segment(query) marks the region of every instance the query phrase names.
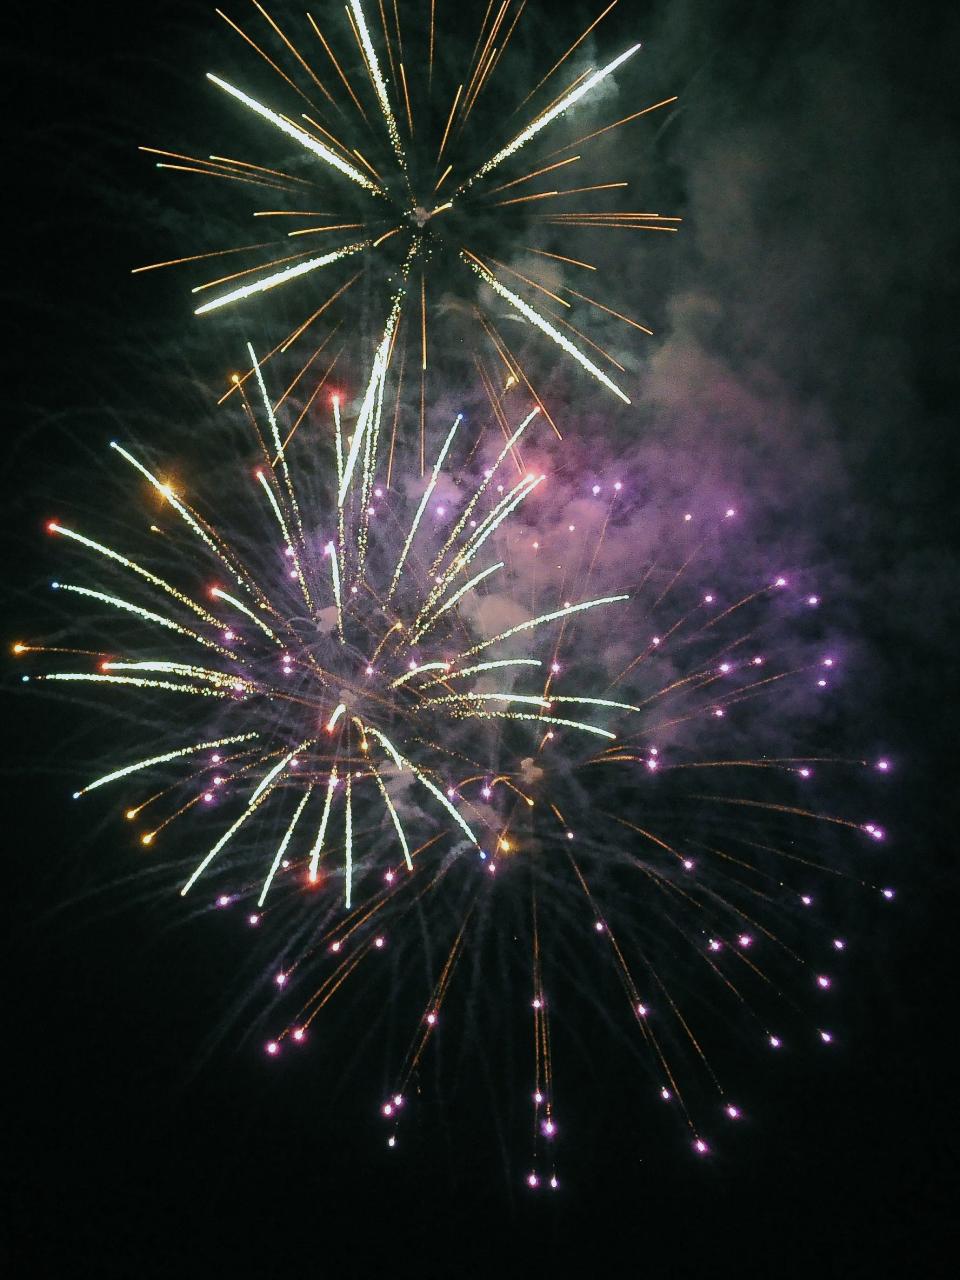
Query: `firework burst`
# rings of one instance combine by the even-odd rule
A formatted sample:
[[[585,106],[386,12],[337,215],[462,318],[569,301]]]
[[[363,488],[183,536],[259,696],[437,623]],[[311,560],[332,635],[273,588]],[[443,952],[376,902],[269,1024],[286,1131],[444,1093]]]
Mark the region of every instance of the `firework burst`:
[[[719,1061],[732,1026],[767,1053],[811,1035],[826,1046],[836,1037],[828,1014],[808,1015],[805,996],[828,1001],[847,940],[817,912],[838,881],[892,897],[892,890],[848,871],[859,845],[883,845],[882,828],[814,799],[823,769],[887,774],[889,760],[836,760],[828,751],[792,749],[818,700],[829,697],[841,663],[815,626],[821,598],[790,573],[732,570],[716,550],[736,534],[737,512],[678,513],[671,533],[641,499],[638,479],[588,475],[546,433],[536,405],[514,423],[498,449],[455,414],[424,478],[408,448],[395,469],[409,484],[389,487],[379,479],[384,347],[346,424],[340,398],[293,438],[282,426],[252,350],[256,399],[243,401],[260,461],[254,469],[225,453],[206,477],[217,516],[117,440],[110,448],[147,497],[149,523],[132,516],[122,527],[144,547],[131,555],[60,518],[47,525],[59,544],[84,554],[87,572],[53,582],[58,594],[82,602],[99,634],[64,668],[62,638],[14,646],[37,663],[27,680],[130,697],[150,732],[149,746],[81,785],[77,798],[122,784],[126,816],[153,857],[174,846],[196,849],[178,884],[188,902],[239,910],[280,958],[270,965],[277,993],[298,1003],[265,1044],[271,1058],[303,1042],[334,996],[345,999],[381,953],[427,947],[426,965],[401,965],[390,1004],[409,1025],[409,1046],[390,1066],[396,1084],[380,1106],[394,1148],[434,1036],[465,1031],[480,999],[530,1014],[531,1188],[560,1185],[554,1153],[561,1135],[562,1069],[554,1071],[555,1020],[600,997],[609,973],[622,992],[607,1014],[643,1062],[649,1097],[675,1108],[695,1153],[708,1155],[716,1122],[741,1119],[744,1097],[723,1083]],[[503,938],[524,939],[519,959],[504,959]],[[632,546],[628,582],[620,548]]]
[[[296,324],[264,358],[309,343],[300,371],[338,356],[329,334],[316,344],[316,328],[349,304],[361,278],[375,283],[393,331],[404,309],[401,349],[413,346],[422,382],[434,333],[447,332],[458,311],[466,312],[460,342],[478,325],[503,360],[513,360],[495,306],[536,331],[591,378],[627,404],[626,366],[579,327],[592,317],[611,317],[633,336],[652,331],[614,305],[616,281],[592,285],[604,273],[582,256],[595,236],[677,231],[679,219],[634,206],[627,177],[606,171],[605,145],[615,131],[675,102],[674,97],[590,124],[579,114],[607,92],[619,71],[630,68],[641,47],[636,43],[598,65],[584,61],[586,43],[616,3],[608,5],[536,81],[520,63],[511,70],[512,43],[526,6],[513,0],[486,7],[471,56],[451,80],[449,43],[432,2],[403,28],[398,7],[350,0],[342,30],[330,38],[311,13],[296,38],[255,0],[249,22],[219,15],[271,73],[270,87],[257,95],[212,72],[207,78],[234,110],[238,123],[269,148],[263,162],[150,148],[160,168],[209,177],[235,200],[249,197],[255,226],[280,229],[242,245],[220,245],[145,267],[214,263],[220,270],[194,287],[198,316],[293,294],[301,311]],[[519,99],[511,113],[502,111],[499,99],[508,85]]]

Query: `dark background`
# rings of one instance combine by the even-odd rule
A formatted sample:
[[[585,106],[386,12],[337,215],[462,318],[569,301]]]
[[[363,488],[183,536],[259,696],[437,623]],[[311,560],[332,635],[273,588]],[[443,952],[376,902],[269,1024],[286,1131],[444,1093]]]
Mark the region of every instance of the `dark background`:
[[[753,1086],[755,1122],[710,1164],[623,1121],[618,1099],[631,1077],[576,1105],[561,1192],[531,1200],[491,1155],[491,1125],[461,1100],[445,1115],[426,1113],[402,1160],[387,1159],[378,1125],[361,1116],[350,1080],[311,1059],[274,1065],[216,1031],[241,958],[235,935],[174,927],[145,891],[90,894],[121,877],[126,855],[112,827],[80,831],[50,739],[71,739],[80,722],[53,704],[16,697],[18,672],[7,671],[2,845],[7,936],[1,1264],[10,1276],[253,1274],[420,1275],[570,1274],[916,1276],[953,1273],[948,1230],[956,1207],[955,999],[956,435],[956,118],[950,94],[960,45],[952,6],[697,4],[646,7],[623,0],[620,30],[637,29],[690,109],[676,163],[689,166],[688,209],[717,204],[719,232],[697,236],[673,269],[665,354],[729,376],[761,360],[776,373],[764,412],[729,449],[744,487],[756,477],[749,460],[816,423],[792,501],[817,513],[816,533],[855,590],[855,610],[879,673],[864,722],[896,747],[897,773],[886,818],[902,861],[897,909],[862,950],[855,998],[845,1004],[843,1043],[829,1060],[799,1056]],[[215,24],[205,5],[176,2],[139,10],[54,3],[9,15],[3,79],[5,210],[4,472],[6,640],[28,632],[42,569],[39,531],[65,458],[102,442],[112,422],[157,399],[168,377],[186,414],[197,369],[175,351],[193,341],[176,281],[130,279],[129,267],[152,258],[169,188],[159,189],[134,146],[165,141],[165,112],[181,113],[202,62],[189,51]],[[829,521],[816,497],[817,472],[840,471],[840,498],[857,526]],[[687,447],[712,412],[700,377],[680,403]],[[698,319],[708,297],[721,298],[742,346],[704,330]],[[224,368],[215,346],[197,360],[201,377]]]

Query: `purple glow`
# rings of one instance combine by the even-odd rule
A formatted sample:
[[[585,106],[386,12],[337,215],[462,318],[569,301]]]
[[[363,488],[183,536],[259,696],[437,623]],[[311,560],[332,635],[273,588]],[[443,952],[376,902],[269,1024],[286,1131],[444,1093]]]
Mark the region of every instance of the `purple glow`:
[[[536,1173],[531,1172],[527,1178],[527,1184],[532,1188],[536,1188],[539,1184],[539,1180]]]
[[[553,1121],[548,1119],[544,1123],[542,1127],[544,1135],[551,1138],[556,1132],[556,1127]]]
[[[737,941],[739,946],[744,949],[749,948],[753,943],[753,939],[751,935],[745,933],[738,936]]]
[[[836,950],[841,951],[845,950],[846,944],[844,940],[840,938],[835,938],[833,941],[833,945]]]
[[[816,595],[812,595],[807,598],[807,604],[813,607],[817,606],[820,602],[820,598]]]
[[[660,1096],[662,1100],[667,1101],[671,1099],[672,1095],[670,1091],[667,1087],[663,1086],[660,1090]]]
[[[741,1116],[741,1111],[735,1104],[728,1104],[725,1108],[726,1113],[730,1119],[739,1119]]]
[[[723,948],[721,943],[718,939],[711,938],[708,942],[708,949],[714,953],[718,952]]]
[[[778,1036],[774,1035],[769,1035],[769,1043],[772,1048],[777,1049],[781,1047],[782,1042]]]
[[[543,1094],[538,1089],[534,1094],[534,1100],[537,1105],[541,1104],[543,1101]]]
[[[637,1005],[636,1010],[639,1017],[646,1017],[648,1014],[648,1007],[641,1003]]]
[[[287,976],[284,972],[280,971],[275,976],[275,982],[278,986],[282,986],[286,983]]]
[[[890,766],[889,761],[885,759],[880,759],[882,760],[877,761],[876,768],[880,771],[885,772],[889,770]]]
[[[279,1052],[280,1045],[275,1041],[268,1041],[265,1047],[267,1053],[272,1056],[276,1056]]]
[[[559,1184],[557,1179],[555,1175],[550,1177],[550,1185],[552,1189],[557,1189]]]
[[[251,926],[255,926],[259,924],[260,919],[259,915],[255,914],[248,915],[248,922]]]
[[[693,1144],[694,1149],[699,1155],[704,1155],[709,1151],[706,1143],[703,1139],[697,1138]]]
[[[821,1031],[820,1036],[821,1040],[826,1044],[832,1043],[833,1039],[833,1035],[828,1031]]]
[[[817,980],[817,984],[820,988],[825,990],[830,988],[831,984],[831,979],[826,975],[818,975]]]
[[[895,891],[890,888],[884,888],[882,891],[882,895],[885,899],[889,900],[893,899],[895,895]]]
[[[801,901],[804,906],[810,906],[812,903],[812,898],[808,895],[801,895]]]

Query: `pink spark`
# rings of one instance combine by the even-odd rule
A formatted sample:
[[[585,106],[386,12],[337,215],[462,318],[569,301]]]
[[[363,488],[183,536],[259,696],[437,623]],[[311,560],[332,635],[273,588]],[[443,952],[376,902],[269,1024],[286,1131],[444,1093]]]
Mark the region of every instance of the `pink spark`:
[[[753,944],[753,939],[751,935],[745,933],[740,935],[737,940],[739,946],[744,949],[748,948]]]
[[[693,1145],[695,1150],[698,1154],[703,1155],[707,1153],[708,1149],[706,1142],[698,1137]]]
[[[778,576],[775,580],[774,585],[775,587],[782,588],[787,585],[787,579],[782,576]]]
[[[366,668],[366,675],[368,676],[373,675],[374,669],[370,664]]]
[[[885,899],[889,900],[893,899],[895,895],[895,891],[891,888],[884,888],[882,891],[882,895]]]
[[[648,1014],[648,1007],[641,1003],[637,1005],[637,1012],[638,1016],[642,1017],[646,1017]]]
[[[535,1103],[539,1105],[543,1102],[543,1094],[538,1090],[533,1094]]]
[[[692,514],[688,513],[685,513],[683,518],[685,522],[690,522],[692,519]]]
[[[555,662],[551,662],[551,672],[554,674],[558,674],[561,670],[559,663]]]
[[[392,883],[395,878],[395,873],[391,870],[389,870],[385,873],[384,878],[387,883]]]
[[[769,1039],[769,1043],[772,1048],[777,1049],[781,1047],[782,1042],[779,1037],[770,1034]]]
[[[646,767],[651,771],[655,771],[658,766],[658,761],[653,758],[649,758],[646,762]]]
[[[728,1104],[725,1108],[726,1114],[732,1119],[738,1119],[741,1115],[739,1108],[733,1104]]]
[[[397,1141],[395,1136],[390,1136],[387,1141],[388,1148],[392,1148],[396,1146],[396,1141]]]
[[[804,906],[810,906],[812,903],[812,898],[808,895],[801,895],[801,901]]]
[[[728,508],[725,512],[725,518],[731,518],[735,516],[736,512],[734,508]]]
[[[556,1131],[556,1127],[553,1121],[548,1119],[543,1123],[543,1131],[546,1137],[552,1137]]]
[[[551,1176],[550,1181],[550,1185],[552,1189],[557,1189],[559,1184],[556,1176]]]
[[[717,718],[723,718],[725,714],[724,709],[720,708],[716,708],[714,711],[714,716]]]
[[[297,1027],[292,1032],[292,1036],[293,1040],[299,1043],[303,1041],[305,1037],[305,1029],[301,1027]]]
[[[836,950],[841,951],[845,950],[846,944],[844,940],[840,938],[835,938],[833,941],[833,945]]]
[[[396,1094],[393,1098],[394,1107],[398,1108],[402,1106],[404,1101],[402,1094]]]
[[[218,753],[214,753],[211,757],[211,761],[216,764],[216,763],[220,763],[221,759],[221,755]]]
[[[721,663],[719,668],[720,672],[724,674],[728,673],[731,669],[731,664],[728,662]]]
[[[820,603],[820,599],[817,595],[812,595],[807,598],[807,604],[810,606],[816,606]]]
[[[392,1115],[394,1109],[391,1103],[387,1102],[388,1103],[383,1104],[382,1111],[383,1115],[388,1117]]]
[[[481,793],[484,799],[488,799],[491,795],[491,791],[490,787],[484,787]]]
[[[536,1173],[531,1172],[527,1178],[527,1184],[532,1188],[536,1188],[539,1184],[539,1180]]]
[[[831,984],[831,979],[825,975],[818,975],[817,980],[817,984],[820,988],[825,990],[830,988]]]
[[[252,926],[258,925],[260,919],[259,915],[255,914],[251,914],[248,918],[248,923]]]
[[[614,484],[615,491],[620,492],[622,489],[622,484],[620,481],[616,481]]]
[[[383,490],[381,487],[377,487],[374,491],[375,495],[378,499],[383,497]]]
[[[833,1039],[832,1033],[828,1031],[821,1031],[820,1036],[821,1040],[826,1044],[832,1043]]]
[[[722,945],[719,940],[712,938],[708,942],[708,949],[712,952],[717,953],[722,949]]]
[[[266,1052],[272,1056],[278,1055],[280,1045],[275,1041],[270,1041],[265,1045]]]
[[[804,767],[798,770],[801,777],[805,778],[809,778],[811,775],[811,771],[808,767]]]
[[[602,921],[596,920],[594,927],[596,932],[602,932],[604,928]]]
[[[538,997],[532,1001],[532,1007],[537,1010],[541,1009],[543,1006],[543,1001]]]
[[[682,863],[683,867],[686,871],[692,871],[694,867],[694,862],[690,859],[684,859]]]
[[[203,800],[208,803],[213,801],[214,797],[213,793],[209,791],[203,793]]]
[[[331,945],[331,951],[335,953],[339,952],[342,944],[339,940],[335,940]]]
[[[275,981],[278,986],[282,986],[285,984],[287,976],[284,972],[278,972],[275,976]]]
[[[217,899],[217,904],[220,908],[228,906],[231,900],[229,896],[225,895],[220,895]]]
[[[592,486],[592,492],[594,496],[598,495],[600,492],[600,486],[596,484]]]
[[[385,938],[382,936],[378,936],[375,940],[375,948],[382,949],[385,945]]]
[[[889,761],[882,759],[877,761],[876,768],[881,771],[885,772],[889,770],[890,766]]]
[[[428,1025],[432,1026],[436,1025],[437,1020],[437,1016],[436,1012],[431,1011],[426,1017],[426,1021]]]
[[[671,1099],[672,1095],[669,1089],[664,1086],[660,1090],[660,1096],[662,1100],[667,1101]]]
[[[704,596],[704,603],[709,604],[713,603],[715,598],[712,594],[708,594]]]

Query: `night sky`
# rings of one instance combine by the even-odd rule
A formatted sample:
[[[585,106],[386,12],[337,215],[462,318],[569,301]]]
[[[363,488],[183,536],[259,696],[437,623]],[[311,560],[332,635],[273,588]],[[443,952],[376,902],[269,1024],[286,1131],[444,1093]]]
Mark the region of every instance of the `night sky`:
[[[843,1039],[831,1055],[798,1053],[751,1079],[752,1119],[714,1161],[697,1163],[661,1124],[624,1123],[620,1102],[635,1086],[631,1066],[572,1062],[562,1192],[533,1200],[499,1147],[501,1129],[458,1093],[447,1108],[429,1105],[402,1158],[387,1152],[366,1100],[382,1087],[342,1024],[332,1054],[270,1065],[227,1016],[242,993],[243,940],[221,922],[179,924],[153,883],[130,876],[130,843],[111,817],[78,814],[69,797],[84,761],[109,752],[108,727],[47,698],[24,696],[15,662],[4,658],[4,907],[7,1084],[3,1092],[0,1271],[15,1276],[393,1275],[918,1276],[950,1274],[948,1228],[956,1212],[955,1020],[957,611],[957,223],[956,80],[960,19],[951,4],[622,2],[595,47],[611,56],[633,38],[646,46],[629,101],[680,94],[680,111],[643,137],[650,183],[686,221],[683,232],[647,256],[637,304],[657,332],[632,369],[636,404],[603,422],[592,391],[555,379],[555,395],[583,408],[582,429],[605,429],[627,463],[678,492],[728,492],[755,512],[757,544],[776,538],[833,595],[855,662],[843,708],[848,736],[880,747],[896,762],[881,814],[896,849],[897,906],[881,915],[850,903],[855,953],[837,1016]],[[237,333],[201,330],[174,275],[131,277],[130,269],[180,248],[183,210],[202,208],[200,197],[159,179],[137,144],[169,145],[192,129],[210,96],[202,78],[224,38],[208,3],[74,4],[55,1],[8,17],[2,76],[6,231],[3,508],[4,647],[49,617],[36,601],[51,573],[41,525],[117,426],[137,419],[144,437],[205,411],[237,348]],[[563,33],[544,32],[538,74],[601,6],[541,2]],[[455,36],[473,32],[483,5],[437,6],[467,11]]]

